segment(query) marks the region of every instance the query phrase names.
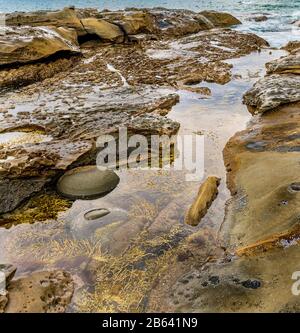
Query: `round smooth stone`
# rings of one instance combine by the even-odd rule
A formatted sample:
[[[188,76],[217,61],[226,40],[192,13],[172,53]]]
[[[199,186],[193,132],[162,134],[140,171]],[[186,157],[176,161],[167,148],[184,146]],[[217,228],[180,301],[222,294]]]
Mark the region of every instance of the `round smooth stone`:
[[[85,166],[83,167],[79,167],[66,172],[58,181],[57,185],[57,189],[59,193],[66,197],[73,199],[91,199],[95,198],[100,197],[112,191],[118,184],[120,180],[118,176],[114,171],[106,169],[104,170],[100,170],[95,166]]]
[[[109,214],[110,212],[109,210],[104,208],[99,208],[101,209],[97,209],[91,210],[86,213],[85,212],[84,218],[87,220],[95,220],[103,217]]]

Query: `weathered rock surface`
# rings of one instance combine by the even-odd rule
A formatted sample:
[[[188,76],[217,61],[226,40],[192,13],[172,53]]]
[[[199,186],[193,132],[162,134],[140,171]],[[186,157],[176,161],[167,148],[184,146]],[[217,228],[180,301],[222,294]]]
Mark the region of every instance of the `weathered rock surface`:
[[[272,110],[283,104],[286,104],[296,102],[300,100],[300,82],[298,74],[300,73],[300,52],[296,52],[273,61],[266,64],[267,76],[257,82],[244,96],[243,100],[251,113],[263,113],[267,111]],[[287,48],[292,51],[293,46]]]
[[[22,277],[10,282],[8,289],[9,295],[9,300],[5,312],[10,313],[60,313],[65,312],[66,309],[71,300],[74,289],[74,285],[71,277],[69,273],[61,271],[52,271],[48,272],[36,272],[26,277]]]
[[[124,41],[125,37],[124,33],[120,28],[120,27],[114,24],[108,22],[104,20],[92,18],[85,18],[87,19],[82,19],[81,22],[88,34],[95,35],[99,36],[102,39],[106,41],[118,42],[121,43]]]
[[[244,96],[244,103],[248,106],[250,113],[263,113],[267,111],[272,110],[281,105],[290,103],[295,102],[300,100],[300,81],[298,76],[291,74],[286,74],[282,75],[276,74],[272,74],[258,81]]]
[[[29,102],[27,106],[28,113],[25,122],[23,117],[19,118],[11,117],[8,122],[2,122],[2,131],[13,132],[19,127],[23,128],[25,124],[37,126],[44,129],[49,136],[53,137],[51,141],[31,143],[24,142],[11,144],[8,150],[4,145],[0,152],[0,172],[1,180],[0,184],[2,199],[0,205],[0,212],[5,213],[14,209],[27,198],[41,190],[48,182],[56,176],[58,172],[65,170],[74,163],[81,159],[95,148],[94,143],[100,135],[117,133],[120,125],[127,126],[130,132],[153,133],[158,133],[170,135],[177,132],[179,124],[159,114],[160,110],[169,110],[178,100],[178,96],[166,90],[152,87],[145,87],[139,91],[135,91],[131,88],[121,87],[113,90],[107,90],[102,93],[96,93],[86,97],[82,106],[75,109],[66,106],[58,99],[55,104],[49,104],[49,95],[44,96],[45,102],[38,112],[33,110],[37,107]],[[113,94],[115,99],[110,99]]]
[[[217,196],[218,192],[218,187],[220,183],[220,178],[210,176],[212,177],[207,178],[203,184],[200,187],[197,197],[195,201],[190,208],[185,218],[185,223],[193,226],[197,226],[205,215],[210,206]]]
[[[24,177],[38,177],[52,175],[53,171],[62,170],[66,170],[68,166],[75,162],[83,155],[92,149],[92,143],[87,141],[67,140],[68,139],[59,141],[54,140],[49,142],[17,144],[11,147],[7,150],[3,149],[1,152],[1,156],[3,159],[0,164],[0,176],[14,179]],[[12,158],[7,159],[8,155]],[[34,182],[30,185],[33,187]]]
[[[300,51],[300,41],[290,41],[287,45],[282,48],[291,53],[292,53],[292,54],[297,52]]]
[[[17,268],[12,265],[8,264],[0,264],[0,272],[5,275],[5,281],[7,286],[13,278],[15,274]]]
[[[20,28],[7,28],[5,34],[1,35],[0,40],[0,66],[3,66],[26,63],[44,59],[59,53],[66,53],[71,54],[80,52],[78,45],[74,44],[74,40],[68,39],[64,29],[63,33],[58,29],[42,28],[42,27],[33,29],[33,28],[22,27]]]
[[[220,12],[212,11],[203,11],[198,14],[205,16],[203,17],[207,18],[210,22],[212,22],[215,27],[227,27],[241,24],[241,21],[240,21],[229,13]]]
[[[159,31],[156,25],[156,16],[151,13],[147,11],[136,11],[130,12],[126,11],[124,14],[124,11],[121,18],[117,19],[117,23],[121,25],[127,35],[134,35],[143,33],[150,34],[154,34]],[[105,18],[108,18],[108,13],[104,13]],[[116,14],[112,14],[113,16]]]
[[[57,184],[57,188],[59,192],[63,195],[72,199],[90,199],[99,197],[104,195],[113,190],[118,184],[120,180],[116,173],[111,170],[101,170],[96,167],[98,166],[86,166],[82,167],[76,168],[65,173],[59,180]]]
[[[0,178],[0,214],[2,214],[11,211],[20,205],[23,201],[39,191],[44,187],[48,180],[44,178],[38,178],[26,179],[22,178],[14,179]]]
[[[230,230],[228,234],[230,247],[245,247],[255,243],[258,250],[262,248],[264,243],[266,247],[275,245],[276,241],[270,241],[275,237],[279,246],[283,232],[289,242],[289,234],[294,236],[294,229],[299,223],[299,191],[289,191],[291,185],[299,180],[299,162],[300,114],[299,102],[278,108],[276,112],[265,113],[262,117],[255,118],[246,130],[235,135],[228,143],[224,151],[225,162],[228,172],[228,185],[234,197],[226,224]],[[255,246],[250,249],[243,252],[255,252]]]
[[[66,71],[72,68],[80,59],[76,56],[71,56],[73,57],[62,58],[54,60],[46,60],[42,63],[30,64],[26,64],[20,67],[15,68],[11,69],[4,69],[0,71],[0,89],[13,88],[38,82],[52,77],[56,74]]]
[[[18,188],[15,194],[7,195],[2,202],[1,212],[8,212],[15,208],[32,194],[38,192],[61,172],[75,166],[95,163],[95,141],[100,135],[107,134],[116,135],[120,126],[127,127],[130,133],[173,135],[178,131],[179,124],[165,116],[180,99],[174,92],[173,86],[189,90],[196,88],[191,85],[205,80],[224,84],[229,81],[231,65],[221,61],[243,55],[268,45],[264,40],[252,34],[246,34],[229,30],[214,30],[186,36],[190,33],[238,23],[231,15],[206,12],[198,14],[189,11],[157,9],[131,10],[113,12],[105,11],[66,9],[59,12],[15,13],[7,16],[7,22],[13,34],[4,36],[7,41],[19,31],[26,31],[47,36],[51,42],[58,40],[70,48],[74,47],[78,50],[77,37],[91,36],[98,32],[84,27],[86,22],[102,24],[103,31],[98,31],[101,40],[84,43],[81,49],[84,57],[78,60],[72,51],[58,51],[53,55],[59,59],[52,59],[52,55],[41,55],[17,59],[17,54],[11,65],[16,68],[5,68],[0,71],[0,87],[5,88],[31,84],[15,93],[9,90],[0,96],[1,104],[0,114],[1,122],[0,131],[13,132],[19,127],[34,126],[52,138],[46,142],[24,142],[0,148],[0,170],[3,181],[3,193],[14,193],[10,190]],[[115,43],[121,30],[122,38],[137,34],[149,36],[135,43],[113,45],[102,43],[101,39]],[[32,181],[35,185],[36,179],[43,180],[38,188],[27,186]],[[16,66],[20,59],[36,62]],[[30,83],[44,79],[43,85]],[[28,36],[22,42],[33,42]]]
[[[293,54],[268,63],[266,65],[267,73],[270,74],[275,74],[273,73],[280,74],[290,73],[293,74],[300,74],[300,51],[299,53]]]
[[[99,12],[92,9],[79,9],[65,8],[64,10],[50,12],[42,11],[31,13],[13,13],[6,16],[6,24],[10,26],[30,25],[31,26],[51,26],[72,28],[76,30],[79,37],[91,32],[84,25],[85,20],[90,19],[94,21],[93,25],[97,21],[120,25],[128,35],[132,35],[140,33],[160,33],[169,35],[173,34],[182,36],[186,34],[195,33],[216,27],[227,27],[241,23],[238,19],[227,13],[209,11],[205,11],[198,13],[186,10],[167,9],[163,8],[143,9],[129,9],[122,11],[105,11]]]
[[[5,295],[0,295],[0,314],[4,312],[5,309],[8,302],[8,297]]]
[[[75,10],[71,8],[64,8],[66,9],[55,11],[50,11],[26,12],[17,12],[6,15],[6,25],[11,26],[31,26],[33,27],[46,26],[63,27],[75,29],[79,35],[85,35],[86,33],[77,15]]]

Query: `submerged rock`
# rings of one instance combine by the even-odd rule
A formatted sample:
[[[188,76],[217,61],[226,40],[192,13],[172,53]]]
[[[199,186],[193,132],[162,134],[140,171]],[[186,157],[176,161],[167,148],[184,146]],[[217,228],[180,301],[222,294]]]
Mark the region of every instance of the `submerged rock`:
[[[268,16],[264,15],[258,15],[256,16],[250,17],[249,20],[252,21],[259,22],[263,22],[268,20]]]
[[[217,196],[218,192],[218,187],[220,183],[220,178],[210,176],[212,177],[207,178],[205,182],[201,185],[196,199],[190,208],[185,218],[185,223],[193,226],[197,226],[205,215],[210,206]]]
[[[101,209],[94,209],[85,213],[84,218],[87,220],[95,220],[105,216],[109,214],[110,212],[109,210],[104,208],[99,208]]]
[[[73,169],[65,173],[59,180],[57,184],[57,188],[58,192],[67,197],[73,199],[89,199],[96,198],[108,193],[114,189],[118,184],[120,180],[116,173],[110,170],[100,170],[95,166],[86,166]]]
[[[72,298],[74,289],[74,284],[69,273],[62,271],[50,271],[48,272],[37,272],[28,276],[22,277],[12,281],[11,282],[8,288],[9,296],[9,302],[5,310],[8,313],[15,313],[19,312],[26,313],[61,313],[65,311]]]

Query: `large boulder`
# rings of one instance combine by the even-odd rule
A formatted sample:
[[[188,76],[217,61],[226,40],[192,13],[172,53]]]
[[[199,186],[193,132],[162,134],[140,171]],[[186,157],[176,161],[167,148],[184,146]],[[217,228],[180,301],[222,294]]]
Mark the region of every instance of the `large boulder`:
[[[73,34],[65,29],[54,29],[43,27],[36,28],[24,27],[17,28],[7,28],[5,34],[0,36],[0,66],[4,66],[11,65],[29,63],[48,58],[58,53],[76,54],[80,52],[79,48],[76,43]]]
[[[155,33],[159,30],[156,25],[156,17],[151,13],[147,10],[127,10],[123,11],[105,11],[100,14],[101,18],[111,23],[118,24],[124,30],[127,35],[134,35],[142,33]]]
[[[240,24],[242,22],[235,17],[228,13],[223,12],[209,11],[204,11],[200,12],[200,14],[207,18],[215,27],[227,27]]]
[[[199,32],[199,31],[211,29],[215,26],[202,15],[196,13],[191,11],[186,10],[182,10],[159,8],[155,8],[148,11],[155,17],[157,27],[161,34],[169,36],[175,37],[183,36]]]
[[[106,21],[101,19],[91,18],[81,19],[82,24],[87,32],[89,34],[96,35],[100,37],[102,39],[108,41],[112,41],[118,43],[119,43],[123,42],[125,37],[124,33],[121,28],[117,25]]]
[[[86,33],[74,9],[72,8],[67,8],[57,11],[50,11],[24,12],[17,12],[6,15],[6,25],[11,26],[30,26],[34,27],[41,26],[52,26],[59,27],[72,28],[76,30],[79,35],[85,35]]]
[[[120,24],[128,35],[133,35],[141,33],[152,33],[156,32],[157,28],[156,27],[155,17],[150,13],[142,11],[137,11],[135,12],[126,13],[120,23]]]

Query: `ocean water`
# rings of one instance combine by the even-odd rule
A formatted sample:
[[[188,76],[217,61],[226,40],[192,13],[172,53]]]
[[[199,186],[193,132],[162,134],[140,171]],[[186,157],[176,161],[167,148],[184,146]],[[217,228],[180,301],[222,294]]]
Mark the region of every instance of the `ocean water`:
[[[300,39],[300,34],[299,29],[292,25],[292,22],[300,19],[300,0],[205,0],[125,0],[45,0],[16,0],[10,1],[4,0],[0,0],[0,12],[6,13],[16,11],[53,10],[72,5],[81,8],[91,7],[101,9],[122,9],[130,7],[146,8],[151,7],[182,8],[197,11],[205,10],[205,9],[230,12],[242,20],[244,24],[238,28],[240,30],[249,31],[260,35],[270,41],[273,46],[281,46],[283,41]],[[264,22],[258,22],[248,21],[249,17],[256,14],[263,14],[268,15],[269,19]],[[275,38],[273,32],[278,32]]]

